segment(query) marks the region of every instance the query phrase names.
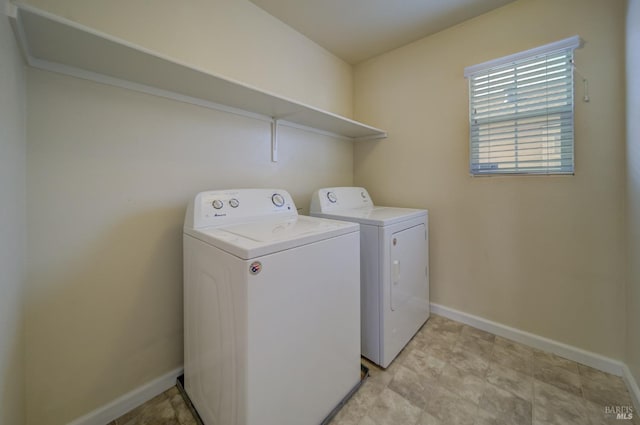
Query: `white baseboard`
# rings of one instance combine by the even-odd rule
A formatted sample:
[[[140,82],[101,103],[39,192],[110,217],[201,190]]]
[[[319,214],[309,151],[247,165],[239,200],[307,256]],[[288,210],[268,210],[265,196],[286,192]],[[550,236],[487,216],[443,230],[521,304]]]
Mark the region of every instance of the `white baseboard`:
[[[632,400],[634,404],[634,416],[637,416],[640,411],[640,389],[638,383],[635,379],[626,363],[623,368],[623,374],[622,376],[626,384],[631,396]]]
[[[626,364],[620,361],[616,360],[534,334],[511,327],[437,304],[431,303],[431,312],[442,316],[520,343],[549,352],[608,373],[623,377],[635,405],[635,411],[640,413],[640,391],[638,385]]]
[[[136,407],[142,404],[165,391],[175,385],[177,377],[183,373],[183,368],[179,367],[127,393],[107,404],[69,423],[68,425],[105,425],[121,416]]]

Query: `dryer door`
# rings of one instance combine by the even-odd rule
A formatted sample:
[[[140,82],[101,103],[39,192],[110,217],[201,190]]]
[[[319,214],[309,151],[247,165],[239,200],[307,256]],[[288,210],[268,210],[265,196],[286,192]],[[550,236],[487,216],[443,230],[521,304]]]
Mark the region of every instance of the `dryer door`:
[[[412,304],[416,302],[423,304],[428,297],[428,291],[426,271],[427,263],[426,253],[427,249],[427,237],[425,225],[420,224],[394,233],[390,241],[391,263],[391,311],[402,309],[404,305],[408,303]]]

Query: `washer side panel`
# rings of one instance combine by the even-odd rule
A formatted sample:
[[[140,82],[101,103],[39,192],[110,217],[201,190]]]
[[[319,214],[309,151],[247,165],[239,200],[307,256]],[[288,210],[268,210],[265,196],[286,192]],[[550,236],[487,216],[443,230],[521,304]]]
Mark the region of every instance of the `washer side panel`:
[[[246,423],[247,389],[247,291],[244,261],[188,235],[184,235],[184,349],[185,389],[206,425],[242,425]]]

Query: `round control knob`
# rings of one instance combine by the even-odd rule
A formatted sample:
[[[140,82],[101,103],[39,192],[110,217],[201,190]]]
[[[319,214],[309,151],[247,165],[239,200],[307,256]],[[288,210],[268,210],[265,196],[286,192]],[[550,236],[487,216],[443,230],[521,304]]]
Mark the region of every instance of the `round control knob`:
[[[223,202],[220,200],[217,199],[212,202],[212,206],[216,209],[221,209],[223,206]]]
[[[283,196],[277,193],[272,195],[272,200],[273,204],[277,207],[281,207],[283,206],[285,202]]]
[[[366,196],[364,191],[361,191],[361,196],[363,199],[367,197]]]
[[[237,208],[239,205],[239,201],[235,198],[233,198],[229,200],[229,205],[233,208]]]
[[[337,202],[337,198],[334,192],[327,192],[327,197],[330,202],[333,203]]]

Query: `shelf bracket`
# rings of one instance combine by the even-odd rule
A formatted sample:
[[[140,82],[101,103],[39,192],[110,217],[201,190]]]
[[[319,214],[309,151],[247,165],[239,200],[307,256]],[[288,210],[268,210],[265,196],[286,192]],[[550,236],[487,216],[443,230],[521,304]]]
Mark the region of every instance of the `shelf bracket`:
[[[278,140],[277,135],[278,119],[273,118],[271,122],[271,161],[274,162],[278,162]]]

